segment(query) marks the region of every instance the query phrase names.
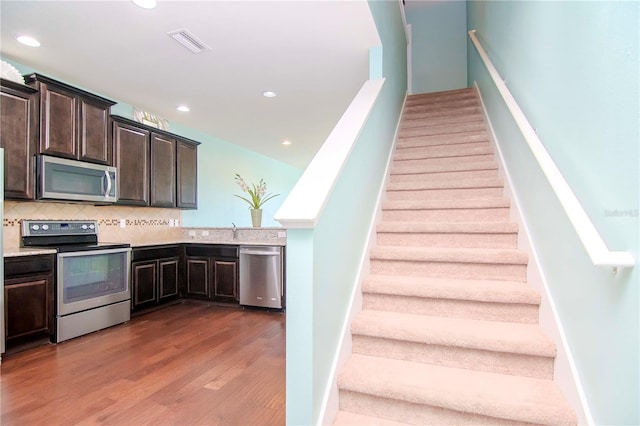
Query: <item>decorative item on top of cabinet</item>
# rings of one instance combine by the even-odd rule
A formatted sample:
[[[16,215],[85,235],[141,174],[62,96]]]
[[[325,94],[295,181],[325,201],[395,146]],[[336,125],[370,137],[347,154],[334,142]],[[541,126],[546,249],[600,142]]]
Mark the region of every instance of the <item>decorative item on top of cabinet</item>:
[[[38,149],[39,153],[97,163],[102,164],[112,165],[112,149],[109,125],[110,108],[115,102],[42,75],[35,73],[25,77],[26,84],[39,90],[40,132],[39,145]]]
[[[145,205],[155,207],[197,208],[197,146],[201,143],[147,126],[129,119],[113,115],[111,119],[113,123],[114,161],[119,172],[120,188],[118,204],[135,205]]]
[[[41,343],[48,343],[53,332],[54,322],[54,279],[53,275],[55,255],[45,255],[10,257],[4,258],[5,279],[4,283],[5,317],[5,333],[7,350],[30,347],[29,345]]]
[[[179,297],[179,277],[180,245],[169,245],[140,248],[134,248],[132,255],[132,310],[138,310],[155,306]]]
[[[35,195],[34,188],[34,182],[35,178],[33,156],[35,155],[38,136],[37,90],[27,86],[8,80],[2,79],[0,83],[0,147],[5,148],[4,175],[4,197],[8,199],[18,199],[33,200]]]

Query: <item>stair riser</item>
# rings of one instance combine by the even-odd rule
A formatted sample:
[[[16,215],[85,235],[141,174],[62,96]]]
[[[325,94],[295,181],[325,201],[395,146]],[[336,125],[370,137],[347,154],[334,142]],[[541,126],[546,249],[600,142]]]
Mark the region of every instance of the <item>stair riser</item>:
[[[462,108],[442,108],[435,110],[427,112],[419,113],[421,112],[405,112],[402,117],[402,120],[412,121],[415,120],[423,120],[442,117],[453,117],[463,115],[483,114],[481,108],[477,106],[470,106]]]
[[[467,98],[474,97],[476,92],[473,88],[464,88],[448,91],[436,92],[416,94],[412,94],[407,97],[407,102],[420,103],[420,102],[425,103],[450,99]]]
[[[512,426],[516,425],[523,426],[532,424],[514,422],[513,420],[496,418],[451,410],[433,406],[386,398],[340,389],[339,394],[340,409],[370,416],[375,416],[409,424],[420,425],[461,425]]]
[[[362,354],[445,366],[457,368],[461,368],[542,379],[553,379],[553,358],[503,352],[499,352],[451,346],[436,345],[358,335],[354,334],[352,338],[353,352]]]
[[[377,232],[377,244],[387,246],[437,247],[462,248],[498,248],[517,249],[517,234],[499,233],[425,233],[409,233]]]
[[[403,117],[400,129],[402,131],[411,129],[424,128],[435,126],[450,124],[464,124],[476,122],[483,122],[483,117],[481,113],[474,113],[472,114],[461,114],[433,117],[427,119],[411,117]]]
[[[441,109],[473,107],[478,107],[478,101],[475,97],[464,97],[456,99],[442,100],[434,102],[407,102],[404,111],[407,113],[422,113],[440,110]]]
[[[396,148],[401,149],[422,146],[447,145],[453,145],[461,143],[491,141],[487,132],[467,132],[465,133],[458,133],[447,135],[420,136],[408,137],[398,137]]]
[[[390,183],[423,181],[448,181],[466,179],[475,179],[498,178],[498,171],[494,169],[489,170],[456,171],[450,172],[418,173],[406,174],[395,174],[392,170],[390,177]]]
[[[485,131],[485,126],[483,122],[473,122],[475,123],[453,124],[449,124],[408,129],[399,131],[399,136],[402,137],[428,136],[435,135],[445,135],[466,132],[474,132]]]
[[[416,210],[382,210],[382,219],[386,221],[434,221],[441,222],[445,221],[452,222],[467,222],[476,220],[486,222],[503,222],[509,220],[509,208],[488,208],[484,209],[446,209],[438,210],[434,209]]]
[[[499,303],[452,299],[419,297],[374,293],[363,293],[363,309],[423,315],[496,321],[512,322],[534,324],[538,322],[539,314],[538,305],[510,303]]]
[[[464,188],[462,189],[438,189],[418,190],[396,191],[387,191],[387,200],[395,201],[406,200],[441,200],[464,199],[493,198],[497,198],[501,199],[503,196],[503,188]]]
[[[498,169],[497,164],[493,161],[484,161],[480,162],[466,162],[453,164],[435,165],[423,167],[392,167],[390,170],[391,174],[409,174],[432,173],[452,172],[469,171],[494,170]]]
[[[440,166],[451,164],[455,165],[463,163],[468,163],[492,161],[494,160],[493,154],[484,154],[480,155],[475,155],[451,157],[435,158],[398,160],[394,159],[392,164],[394,168],[397,167],[417,167]]]
[[[470,148],[468,149],[440,150],[426,150],[419,152],[404,154],[406,153],[396,153],[393,157],[394,163],[397,162],[430,159],[438,159],[438,160],[447,158],[460,159],[466,159],[473,156],[492,155],[493,151],[489,148]]]
[[[479,150],[483,153],[493,153],[490,143],[487,141],[483,141],[479,142],[471,142],[449,145],[428,146],[397,149],[394,155],[400,158],[406,158],[409,156],[418,156],[418,158],[422,158],[436,156],[440,157],[444,154],[449,154],[446,156],[468,155],[468,152],[472,152],[475,150]]]
[[[371,259],[370,265],[372,273],[384,275],[396,275],[423,276],[440,278],[506,280],[526,282],[526,265],[518,264],[467,263],[451,262],[423,261],[385,260],[377,259]]]

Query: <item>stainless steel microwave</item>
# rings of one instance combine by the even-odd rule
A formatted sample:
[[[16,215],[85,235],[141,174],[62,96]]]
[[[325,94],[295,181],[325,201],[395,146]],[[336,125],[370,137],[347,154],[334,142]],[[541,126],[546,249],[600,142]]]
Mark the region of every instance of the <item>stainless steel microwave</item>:
[[[37,185],[36,194],[36,199],[51,199],[100,203],[112,203],[117,201],[117,169],[113,167],[85,162],[42,155],[37,155],[36,160]]]

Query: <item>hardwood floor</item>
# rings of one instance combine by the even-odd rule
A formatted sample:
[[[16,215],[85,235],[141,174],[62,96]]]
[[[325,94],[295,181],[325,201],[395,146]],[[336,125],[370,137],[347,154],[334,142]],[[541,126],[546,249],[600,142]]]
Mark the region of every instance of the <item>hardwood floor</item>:
[[[285,314],[229,308],[187,301],[133,319],[128,323],[55,345],[49,345],[4,357],[0,369],[1,425],[14,425],[283,425],[285,421]]]

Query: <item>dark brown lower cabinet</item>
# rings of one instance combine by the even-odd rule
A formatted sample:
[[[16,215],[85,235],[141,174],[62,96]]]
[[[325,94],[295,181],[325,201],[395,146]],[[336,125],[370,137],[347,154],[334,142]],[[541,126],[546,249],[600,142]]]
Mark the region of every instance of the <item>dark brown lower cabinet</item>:
[[[186,249],[186,296],[188,297],[239,304],[238,285],[238,246],[210,245],[189,245]]]
[[[7,351],[18,345],[26,344],[32,341],[48,341],[54,330],[54,278],[53,274],[55,257],[54,255],[13,257],[4,259],[5,273],[4,289],[5,311],[5,335]]]
[[[165,302],[179,297],[180,257],[180,245],[172,245],[149,248],[137,248],[133,250],[132,258],[131,281],[132,310],[139,310],[156,306]]]

